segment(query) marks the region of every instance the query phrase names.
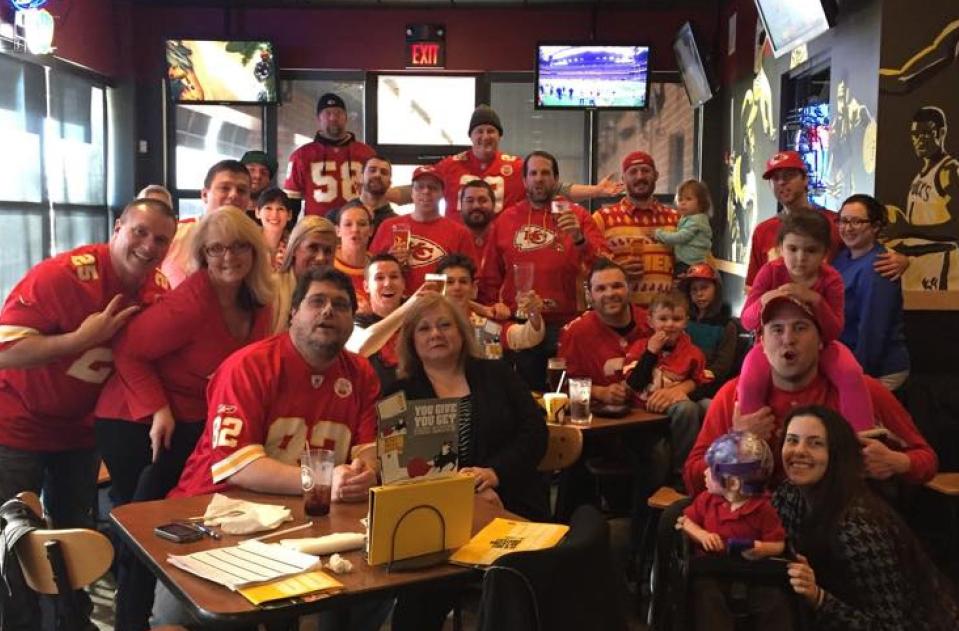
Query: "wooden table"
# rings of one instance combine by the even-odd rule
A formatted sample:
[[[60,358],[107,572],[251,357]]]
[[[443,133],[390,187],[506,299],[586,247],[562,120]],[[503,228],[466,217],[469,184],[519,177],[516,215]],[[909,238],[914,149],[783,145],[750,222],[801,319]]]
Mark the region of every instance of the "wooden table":
[[[346,587],[342,592],[308,602],[285,602],[279,605],[254,606],[242,596],[225,587],[195,576],[169,564],[166,559],[169,554],[184,554],[236,544],[241,540],[267,533],[237,537],[225,535],[219,541],[208,537],[192,543],[180,544],[156,537],[154,527],[171,521],[204,514],[212,495],[126,504],[111,511],[111,519],[123,540],[151,570],[188,608],[194,616],[205,623],[221,625],[254,624],[278,618],[290,618],[322,609],[350,604],[358,599],[378,592],[383,595],[400,589],[438,581],[470,581],[477,576],[477,570],[446,564],[416,571],[389,573],[384,566],[370,567],[361,550],[343,554],[354,565],[351,573],[334,576]],[[312,518],[313,527],[288,535],[292,537],[314,537],[337,532],[361,532],[363,528],[359,521],[367,513],[367,505],[334,503],[328,516]],[[291,508],[295,520],[283,524],[280,529],[306,523],[301,497],[257,494],[243,491],[229,491],[228,496],[263,503],[282,504]],[[518,518],[482,500],[476,499],[473,523],[473,535],[496,517]]]
[[[647,426],[660,423],[666,423],[670,420],[666,414],[650,412],[640,408],[635,408],[622,418],[613,418],[601,417],[594,413],[590,424],[568,424],[579,429],[587,434],[612,430],[617,430]]]

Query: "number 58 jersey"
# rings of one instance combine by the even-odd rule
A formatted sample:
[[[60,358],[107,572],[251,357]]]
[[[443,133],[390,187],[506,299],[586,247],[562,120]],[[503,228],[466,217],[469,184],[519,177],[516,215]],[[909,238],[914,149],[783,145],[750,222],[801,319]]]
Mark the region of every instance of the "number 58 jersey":
[[[110,343],[106,343],[29,369],[11,368],[0,370],[0,445],[22,450],[50,452],[93,447],[92,413],[103,385],[114,369]],[[65,334],[76,330],[90,314],[103,311],[115,296],[122,293],[122,286],[112,267],[108,243],[83,246],[43,261],[31,269],[9,294],[0,317],[0,350],[32,336]],[[120,308],[136,304],[151,305],[167,288],[166,278],[157,270],[150,275],[137,296],[127,296]]]
[[[379,393],[379,381],[367,359],[342,350],[331,366],[321,373],[309,366],[293,345],[287,332],[245,347],[227,358],[213,376],[207,390],[208,415],[204,431],[186,464],[177,487],[170,493],[170,497],[198,495],[228,489],[230,477],[259,458],[266,457],[291,465],[297,464],[305,446],[334,450],[336,464],[346,463],[352,446],[372,442],[375,438],[375,403]]]
[[[302,199],[304,215],[324,216],[359,195],[354,179],[359,177],[364,161],[376,154],[373,148],[355,139],[354,134],[350,133],[343,139],[334,142],[317,135],[314,141],[301,146],[290,155],[287,177],[283,185],[284,191],[293,199]]]

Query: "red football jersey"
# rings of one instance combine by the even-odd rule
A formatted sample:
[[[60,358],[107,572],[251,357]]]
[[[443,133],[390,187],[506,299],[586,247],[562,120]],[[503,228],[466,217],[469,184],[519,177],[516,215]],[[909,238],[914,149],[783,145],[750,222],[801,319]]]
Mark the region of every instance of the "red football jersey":
[[[567,373],[569,377],[590,377],[593,385],[606,386],[623,380],[623,372],[627,351],[632,343],[651,334],[646,310],[636,305],[630,305],[635,326],[626,336],[622,336],[614,329],[604,323],[593,310],[588,311],[565,326],[559,338],[557,355],[566,359]]]
[[[313,370],[294,347],[287,332],[247,346],[229,357],[214,374],[207,391],[208,413],[205,429],[186,464],[178,485],[169,496],[191,496],[229,489],[228,478],[261,456],[296,465],[306,445],[334,450],[336,464],[346,463],[352,446],[372,442],[375,438],[375,403],[379,394],[379,382],[367,359],[343,350],[332,366],[321,374]]]
[[[752,285],[760,269],[766,263],[780,257],[778,242],[778,235],[781,224],[781,218],[777,215],[758,224],[753,231],[751,239],[748,265],[745,283],[747,287]],[[831,245],[828,256],[829,261],[833,260],[842,242],[838,230],[838,213],[829,210],[821,207],[814,207],[816,211],[823,215],[830,222],[831,238]]]
[[[459,192],[461,187],[468,182],[477,179],[485,180],[492,187],[495,197],[494,211],[497,215],[506,208],[525,200],[525,188],[522,175],[523,167],[523,158],[498,152],[491,163],[485,169],[470,149],[440,160],[434,167],[444,180],[444,194],[446,202],[446,217],[462,222],[462,218],[459,209]]]
[[[0,445],[23,450],[49,452],[93,447],[94,443],[92,427],[92,413],[101,389],[113,370],[112,351],[108,343],[33,368],[0,370]],[[122,293],[122,287],[111,263],[108,243],[80,247],[44,261],[33,267],[11,292],[0,315],[0,349],[33,335],[58,335],[76,330],[89,315],[102,311],[115,296]],[[158,270],[151,274],[137,296],[127,297],[124,306],[132,304],[150,304],[168,288],[165,277]]]
[[[529,201],[524,201],[507,209],[491,226],[483,256],[483,263],[479,276],[479,300],[487,305],[500,300],[514,310],[516,306],[513,264],[527,261],[535,263],[533,287],[545,303],[543,317],[547,322],[564,324],[577,315],[577,275],[598,256],[608,256],[608,251],[596,226],[585,209],[573,203],[570,210],[577,216],[586,244],[581,248],[574,245],[569,234],[558,229],[554,218],[547,208],[534,208]]]
[[[626,197],[616,203],[602,207],[592,215],[616,261],[637,257],[641,258],[645,270],[641,278],[630,280],[631,301],[646,307],[656,294],[671,291],[673,284],[674,255],[671,247],[654,239],[654,231],[661,228],[668,231],[674,231],[678,222],[678,215],[675,210],[656,201],[647,209],[639,209]]]
[[[375,149],[355,139],[350,133],[344,143],[328,143],[319,138],[296,149],[290,157],[287,176],[283,188],[292,199],[304,199],[303,214],[324,216],[359,195],[354,179],[361,173],[363,163],[375,154]]]
[[[189,276],[183,283],[145,311],[135,316],[115,340],[113,345],[116,368],[100,395],[95,412],[96,418],[119,419],[151,423],[153,413],[167,405],[171,407],[175,419],[179,421],[203,421],[207,418],[206,391],[210,376],[227,356],[248,344],[262,339],[272,332],[272,309],[270,305],[258,308],[253,314],[252,328],[247,339],[238,341],[228,330],[208,274],[205,268]]]
[[[377,254],[388,252],[393,244],[393,226],[398,225],[408,226],[410,230],[409,257],[407,264],[404,268],[407,295],[411,295],[423,284],[426,274],[435,272],[438,263],[446,254],[458,253],[468,255],[479,268],[480,256],[475,246],[472,234],[464,225],[443,217],[427,222],[418,221],[411,215],[404,215],[385,220],[377,231],[373,241],[370,245],[370,253]]]
[[[353,286],[357,300],[357,313],[368,313],[372,311],[370,303],[369,295],[364,286],[364,280],[365,268],[361,267],[354,267],[336,256],[334,259],[334,267],[349,276]]]

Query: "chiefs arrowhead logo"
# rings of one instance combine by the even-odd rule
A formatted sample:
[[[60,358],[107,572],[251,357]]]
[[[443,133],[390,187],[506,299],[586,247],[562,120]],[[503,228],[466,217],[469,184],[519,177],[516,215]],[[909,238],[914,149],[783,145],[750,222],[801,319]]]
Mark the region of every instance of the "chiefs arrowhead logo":
[[[438,244],[430,240],[418,235],[411,235],[409,254],[409,266],[412,268],[426,266],[437,262],[448,253]]]
[[[529,251],[536,250],[552,246],[556,240],[556,236],[554,232],[543,227],[529,225],[521,228],[517,231],[514,237],[514,245],[518,251]]]

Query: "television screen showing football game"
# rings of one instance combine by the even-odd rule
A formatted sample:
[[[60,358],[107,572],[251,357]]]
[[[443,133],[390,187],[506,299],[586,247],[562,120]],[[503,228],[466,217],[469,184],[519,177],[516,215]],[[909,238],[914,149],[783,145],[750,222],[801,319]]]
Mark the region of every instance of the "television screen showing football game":
[[[167,83],[172,101],[184,103],[275,103],[277,99],[277,72],[273,44],[267,41],[227,41],[175,39],[166,41],[166,57]]]
[[[647,106],[649,89],[649,46],[540,44],[537,48],[535,107],[538,109],[641,109]]]

